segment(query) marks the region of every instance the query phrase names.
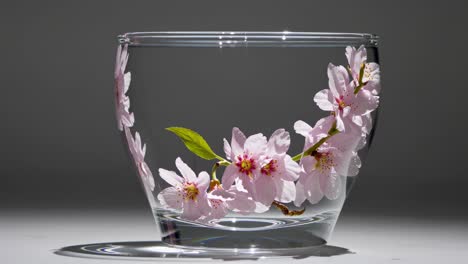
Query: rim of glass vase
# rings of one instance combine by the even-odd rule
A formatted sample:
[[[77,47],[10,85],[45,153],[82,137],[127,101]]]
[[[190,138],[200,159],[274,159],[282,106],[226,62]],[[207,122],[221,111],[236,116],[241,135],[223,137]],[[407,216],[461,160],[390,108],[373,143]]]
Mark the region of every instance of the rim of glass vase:
[[[363,45],[367,47],[377,47],[379,38],[376,34],[364,33],[344,33],[322,32],[299,32],[283,31],[279,32],[255,31],[158,31],[156,32],[130,32],[117,36],[119,43],[131,46],[151,46],[174,47],[217,47],[221,48],[226,47],[339,47]]]

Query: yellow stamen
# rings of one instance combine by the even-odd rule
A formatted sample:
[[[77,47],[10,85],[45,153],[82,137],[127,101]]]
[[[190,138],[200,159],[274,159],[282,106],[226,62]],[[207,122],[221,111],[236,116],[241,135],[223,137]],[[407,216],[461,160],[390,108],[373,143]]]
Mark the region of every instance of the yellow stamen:
[[[184,186],[185,199],[195,201],[199,193],[199,191],[195,184],[193,183],[189,183]]]

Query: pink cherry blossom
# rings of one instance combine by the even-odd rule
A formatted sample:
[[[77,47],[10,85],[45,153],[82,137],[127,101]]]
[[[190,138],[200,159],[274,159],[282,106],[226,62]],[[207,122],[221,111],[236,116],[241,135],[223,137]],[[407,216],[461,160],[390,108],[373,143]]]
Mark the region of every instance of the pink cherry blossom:
[[[229,189],[236,179],[241,180],[243,186],[249,193],[254,194],[254,188],[253,181],[259,176],[262,163],[261,159],[262,159],[266,149],[267,141],[266,137],[259,133],[246,138],[243,132],[236,127],[232,128],[232,136],[231,143],[230,146],[226,139],[224,139],[224,149],[228,160],[233,162],[228,166],[227,166],[222,177],[222,185],[224,189]]]
[[[131,72],[124,73],[127,63],[129,56],[127,50],[127,44],[123,48],[120,44],[117,51],[115,70],[114,72],[115,84],[116,113],[116,116],[119,130],[122,131],[124,127],[132,127],[135,121],[133,113],[129,113],[130,101],[129,96],[126,96],[127,91],[128,91],[131,79]]]
[[[201,222],[209,223],[209,221],[220,219],[224,217],[229,213],[229,209],[227,205],[227,199],[221,196],[217,196],[210,193],[208,193],[208,200],[210,208],[210,214],[206,216],[201,218],[200,221]]]
[[[256,182],[257,190],[256,189],[257,200],[266,205],[270,205],[275,200],[287,203],[293,201],[296,195],[296,189],[294,183],[295,180],[297,180],[302,169],[290,156],[286,154],[290,145],[290,136],[288,132],[283,129],[278,129],[273,133],[268,141],[266,150],[261,169],[261,173]],[[259,198],[263,196],[263,200]]]
[[[139,173],[139,174],[143,181],[145,185],[147,185],[152,192],[155,187],[154,179],[152,173],[150,169],[144,160],[146,151],[146,145],[142,145],[140,134],[137,131],[135,134],[135,140],[133,137],[128,127],[125,127],[125,133],[130,152],[133,158]]]
[[[357,154],[356,149],[362,140],[362,133],[360,129],[352,130],[349,129],[346,133],[340,133],[336,134],[330,138],[315,151],[313,155],[302,157],[301,163],[303,170],[296,185],[297,191],[295,205],[300,206],[306,198],[313,204],[317,203],[325,196],[331,200],[338,198],[344,185],[344,177],[357,175],[361,164]],[[314,128],[302,121],[297,121],[294,126],[297,133],[302,135],[306,138],[305,142],[304,150],[307,150],[325,136],[335,121],[334,116],[329,116],[318,121]]]
[[[359,74],[362,64],[366,62],[367,60],[367,52],[366,48],[362,45],[357,49],[354,47],[350,46],[346,47],[346,51],[345,54],[347,58],[349,66],[349,67],[353,80],[358,81],[359,79]]]
[[[235,181],[237,182],[227,190],[217,184],[212,191],[208,193],[208,198],[211,209],[210,214],[203,220],[208,221],[214,219],[218,219],[222,218],[231,211],[243,214],[247,214],[255,211],[256,205],[249,194],[243,188],[239,181]]]
[[[343,66],[335,66],[330,63],[328,67],[329,87],[331,89],[325,89],[320,91],[315,95],[314,100],[321,109],[327,111],[332,111],[336,118],[338,130],[343,131],[348,127],[351,122],[359,126],[363,125],[362,116],[371,112],[377,108],[379,101],[379,97],[366,90],[360,90],[356,95],[354,92],[355,86],[354,82],[350,82],[348,73]]]
[[[201,171],[197,177],[193,170],[178,157],[175,163],[182,176],[180,176],[173,171],[170,171],[160,168],[159,173],[160,177],[172,186],[161,191],[157,196],[161,204],[164,208],[171,209],[182,210],[181,218],[194,221],[202,217],[206,217],[210,214],[211,210],[206,191],[210,183],[210,178],[207,172]]]
[[[345,53],[348,60],[350,72],[353,79],[356,85],[359,83],[360,73],[361,66],[364,65],[364,72],[362,78],[362,82],[366,84],[362,89],[371,91],[375,95],[380,92],[380,69],[378,64],[373,62],[367,64],[367,50],[362,44],[356,51],[355,47],[348,46]]]
[[[263,135],[259,134],[253,135],[248,138],[237,128],[233,128],[231,144],[230,146],[225,139],[224,147],[227,157],[233,162],[226,169],[222,179],[224,189],[230,187],[235,179],[239,179],[247,191],[252,194],[254,200],[264,205],[269,207],[274,200],[282,202],[290,202],[294,200],[296,193],[294,181],[298,179],[301,168],[290,156],[286,154],[290,144],[290,136],[288,132],[283,129],[279,129],[274,132],[268,141]]]

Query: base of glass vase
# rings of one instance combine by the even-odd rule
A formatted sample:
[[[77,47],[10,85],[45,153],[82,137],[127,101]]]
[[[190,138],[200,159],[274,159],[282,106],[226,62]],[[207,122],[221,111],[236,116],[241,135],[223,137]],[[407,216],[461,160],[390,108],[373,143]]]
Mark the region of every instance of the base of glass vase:
[[[69,246],[56,251],[55,254],[78,257],[107,258],[118,258],[179,259],[205,258],[210,259],[252,259],[286,257],[303,258],[311,256],[332,256],[350,253],[348,249],[326,245],[326,241],[333,229],[339,212],[329,212],[320,214],[310,218],[252,218],[246,217],[224,218],[220,219],[208,226],[184,221],[168,212],[160,212],[157,217],[160,224],[162,241],[136,242],[122,242]]]
[[[272,217],[274,216],[253,217],[245,216],[227,217],[212,221],[209,225],[186,221],[179,218],[177,214],[173,214],[161,210],[157,212],[157,218],[161,228],[161,240],[166,243],[175,247],[205,249],[227,251],[232,252],[232,250],[249,252],[263,249],[284,251],[291,249],[309,248],[324,245],[332,232],[339,214],[337,210],[305,217]]]
[[[181,260],[185,259],[189,260],[194,258],[201,259],[220,259],[224,260],[247,259],[257,259],[287,257],[300,258],[304,258],[314,256],[331,256],[347,254],[351,253],[348,249],[344,248],[326,245],[295,248],[278,248],[274,249],[258,248],[218,248],[196,247],[177,246],[158,241],[146,241],[144,242],[117,242],[70,246],[55,251],[55,254],[65,256],[86,258],[111,259],[137,259],[141,260],[148,259],[176,259]]]

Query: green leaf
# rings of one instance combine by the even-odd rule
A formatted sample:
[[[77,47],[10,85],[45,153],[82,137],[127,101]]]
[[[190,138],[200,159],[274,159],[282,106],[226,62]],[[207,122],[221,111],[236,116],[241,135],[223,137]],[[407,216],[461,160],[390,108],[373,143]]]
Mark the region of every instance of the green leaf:
[[[200,157],[207,160],[217,159],[224,160],[214,153],[214,152],[202,136],[196,132],[190,129],[181,127],[170,127],[165,129],[170,131],[177,135],[183,142],[188,149],[195,154]]]

